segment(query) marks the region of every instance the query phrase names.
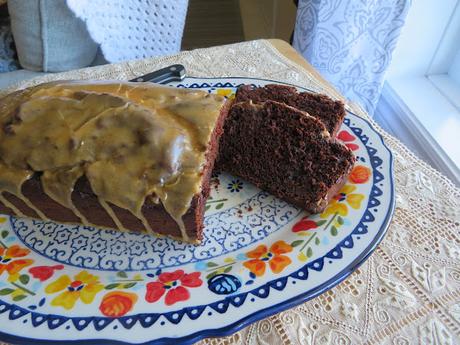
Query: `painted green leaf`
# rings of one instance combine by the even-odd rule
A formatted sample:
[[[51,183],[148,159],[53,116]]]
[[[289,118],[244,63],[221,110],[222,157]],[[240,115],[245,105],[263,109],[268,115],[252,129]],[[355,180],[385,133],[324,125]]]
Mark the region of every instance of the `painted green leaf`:
[[[295,240],[297,241],[293,241],[291,244],[292,247],[295,247],[300,245],[305,241],[301,240]]]
[[[14,290],[10,288],[4,288],[0,290],[0,295],[3,295],[1,296],[11,294]]]
[[[7,230],[5,230],[1,232],[1,236],[3,239],[7,237],[9,233]]]
[[[215,267],[216,267],[219,265],[213,262],[209,262],[205,265],[210,268]]]
[[[220,203],[218,204],[217,204],[215,208],[218,210],[222,208],[224,205],[224,203]]]
[[[105,286],[105,289],[108,290],[114,289],[118,287],[120,285],[117,283],[111,283],[113,284],[109,284]]]
[[[336,227],[334,226],[332,226],[331,229],[331,234],[332,236],[336,236],[338,233],[338,231]]]
[[[122,271],[119,272],[118,271],[116,275],[121,278],[126,278],[128,277],[126,272]]]
[[[340,216],[338,216],[337,220],[338,224],[343,225],[344,223],[344,221],[342,217]]]
[[[134,287],[136,284],[136,282],[130,282],[132,283],[128,283],[123,285],[123,288],[128,289]]]
[[[22,295],[18,295],[14,297],[13,296],[13,301],[20,301],[26,298],[28,296],[23,294]]]
[[[232,266],[229,266],[225,268],[224,273],[228,273],[232,270]]]
[[[209,210],[211,206],[210,205],[206,205],[205,207],[205,211]]]
[[[315,239],[315,244],[318,245],[319,245],[321,241],[320,240],[318,237],[316,238]]]
[[[313,251],[311,247],[308,247],[306,254],[306,255],[308,258],[312,257],[313,253]]]
[[[215,276],[216,274],[217,276],[217,272],[215,271],[213,272],[212,272],[206,276],[207,281],[208,280]]]
[[[20,274],[19,280],[22,284],[27,285],[30,279],[30,277],[26,274],[22,274],[21,276]]]
[[[318,227],[324,225],[325,224],[327,220],[320,220],[316,222],[316,223]]]

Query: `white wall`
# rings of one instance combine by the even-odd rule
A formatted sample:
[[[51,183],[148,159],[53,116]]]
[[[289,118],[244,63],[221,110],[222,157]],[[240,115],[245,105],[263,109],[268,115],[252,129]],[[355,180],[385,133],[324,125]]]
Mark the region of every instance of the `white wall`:
[[[453,14],[459,0],[413,0],[404,27],[403,27],[395,50],[393,54],[393,58],[386,75],[387,79],[393,79],[401,77],[408,77],[424,75],[429,68],[435,54],[438,48],[449,50],[450,46],[440,46],[441,37],[445,34],[446,28]],[[436,73],[443,73],[440,70]]]

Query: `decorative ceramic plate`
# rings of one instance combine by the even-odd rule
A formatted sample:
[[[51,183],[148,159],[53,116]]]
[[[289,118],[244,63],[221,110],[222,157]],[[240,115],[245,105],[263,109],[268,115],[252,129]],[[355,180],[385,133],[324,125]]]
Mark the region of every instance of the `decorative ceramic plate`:
[[[369,123],[349,112],[338,136],[357,155],[357,161],[347,183],[322,214],[306,217],[304,212],[256,188],[243,180],[222,173],[212,177],[212,192],[206,207],[204,239],[202,245],[196,246],[167,239],[82,226],[74,226],[0,215],[0,338],[5,341],[29,344],[111,344],[134,343],[163,344],[172,342],[190,344],[204,337],[228,335],[255,321],[299,304],[329,289],[344,279],[368,257],[381,240],[388,226],[394,207],[391,153]],[[240,78],[212,79],[188,78],[177,87],[199,88],[232,97],[236,86],[242,84],[264,85],[273,81]]]

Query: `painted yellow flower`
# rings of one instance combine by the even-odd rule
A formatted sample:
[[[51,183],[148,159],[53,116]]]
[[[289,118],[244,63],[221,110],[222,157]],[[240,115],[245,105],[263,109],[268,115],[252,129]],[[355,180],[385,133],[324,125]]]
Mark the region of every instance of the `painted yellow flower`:
[[[350,185],[345,185],[340,191],[332,200],[328,206],[319,217],[323,218],[327,218],[331,215],[336,214],[336,213],[341,216],[347,216],[348,212],[348,206],[354,209],[359,209],[361,205],[362,200],[364,199],[364,195],[355,193],[353,193],[358,187]]]
[[[218,88],[216,92],[219,95],[226,97],[228,99],[233,99],[235,97],[235,93],[232,89]]]
[[[72,309],[79,298],[84,304],[90,304],[94,299],[97,293],[103,290],[104,286],[99,281],[98,277],[90,274],[86,271],[83,271],[76,275],[75,275],[73,281],[67,274],[60,277],[45,288],[45,292],[48,294],[52,294],[57,292],[64,291],[58,295],[51,301],[51,305],[56,306],[60,306],[68,310]]]

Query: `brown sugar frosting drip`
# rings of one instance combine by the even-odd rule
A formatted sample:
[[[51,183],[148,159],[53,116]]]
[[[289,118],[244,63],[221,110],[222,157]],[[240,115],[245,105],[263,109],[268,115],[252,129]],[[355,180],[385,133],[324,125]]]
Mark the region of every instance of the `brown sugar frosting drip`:
[[[21,192],[21,185],[34,174],[39,173],[44,192],[55,201],[73,211],[83,224],[89,223],[72,203],[71,195],[77,180],[84,174],[101,204],[119,228],[124,229],[108,203],[128,210],[141,220],[147,230],[151,230],[141,211],[146,197],[151,195],[153,200],[159,200],[170,215],[179,225],[184,240],[188,240],[182,218],[188,209],[194,195],[200,192],[202,170],[204,166],[206,149],[224,101],[223,97],[202,91],[155,86],[149,83],[109,82],[79,82],[74,81],[43,84],[0,100],[0,196],[3,191],[11,193],[29,203]],[[38,210],[37,214],[43,218],[43,214]]]

